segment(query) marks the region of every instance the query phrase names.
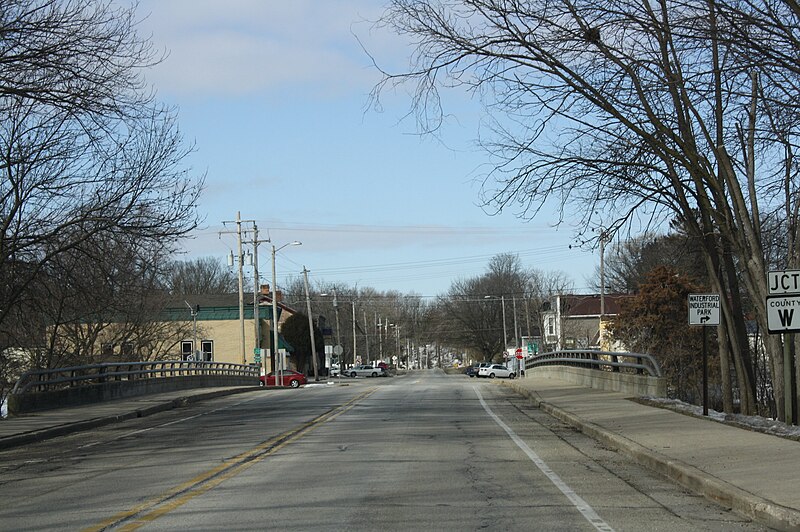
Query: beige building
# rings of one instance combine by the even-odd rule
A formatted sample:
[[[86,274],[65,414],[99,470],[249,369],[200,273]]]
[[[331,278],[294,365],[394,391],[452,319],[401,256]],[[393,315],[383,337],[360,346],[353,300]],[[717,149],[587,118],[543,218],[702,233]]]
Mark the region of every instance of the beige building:
[[[161,319],[168,321],[185,321],[191,326],[185,329],[191,335],[180,341],[175,357],[183,360],[198,358],[205,361],[223,362],[245,364],[259,363],[264,364],[263,357],[257,356],[254,350],[258,347],[269,353],[273,343],[272,324],[272,303],[269,295],[260,294],[258,307],[259,343],[256,343],[256,324],[254,320],[253,292],[245,294],[243,321],[239,316],[239,301],[238,294],[202,295],[189,295],[177,298],[169,303],[161,314]],[[278,301],[278,327],[296,311]],[[279,336],[279,349],[293,349]],[[267,362],[266,371],[272,371],[270,357],[266,356]]]

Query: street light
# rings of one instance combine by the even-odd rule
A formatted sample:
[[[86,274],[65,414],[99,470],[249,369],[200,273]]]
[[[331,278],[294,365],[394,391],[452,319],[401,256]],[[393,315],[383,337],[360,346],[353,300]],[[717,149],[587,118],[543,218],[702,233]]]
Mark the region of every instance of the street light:
[[[493,295],[486,295],[483,299],[500,299],[502,308],[503,332],[503,349],[505,353],[508,344],[507,337],[506,316],[504,295],[499,296]]]
[[[397,359],[396,363],[396,367],[399,367],[401,360],[400,340],[399,339],[401,326],[396,324],[390,323],[387,322],[387,333],[388,331],[388,327],[392,327],[395,331],[396,341],[396,355]],[[407,358],[406,365],[406,369],[410,370],[409,364]]]
[[[340,329],[339,312],[337,296],[335,286],[334,286],[332,290],[334,313],[335,311],[336,333],[336,346],[334,346],[334,354],[337,358],[339,369],[338,375],[341,382],[341,373],[344,369],[343,358],[343,349],[341,344]],[[325,297],[332,294],[322,293],[321,296]]]
[[[274,244],[272,246],[272,312],[274,353],[275,365],[278,365],[279,355],[278,319],[277,318],[277,302],[276,285],[277,281],[276,277],[276,253],[287,246],[292,246],[301,245],[302,243],[298,241],[293,241],[276,248]],[[282,384],[283,365],[282,360],[278,370],[273,366],[273,373],[276,377],[275,382],[276,388],[280,383]]]

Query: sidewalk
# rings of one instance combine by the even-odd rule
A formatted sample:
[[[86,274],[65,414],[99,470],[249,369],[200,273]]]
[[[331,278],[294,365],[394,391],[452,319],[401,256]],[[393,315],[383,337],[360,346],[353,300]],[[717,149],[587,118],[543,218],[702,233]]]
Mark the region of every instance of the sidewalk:
[[[700,419],[664,409],[646,406],[627,399],[625,394],[590,389],[558,380],[529,376],[504,383],[530,399],[538,407],[612,448],[629,455],[639,463],[678,482],[682,485],[743,515],[780,530],[800,530],[800,442],[730,426],[707,419]]]
[[[200,401],[226,395],[261,390],[256,386],[237,386],[239,387],[202,388],[177,391],[129,398],[88,405],[32,413],[0,420],[0,450],[19,446],[51,438],[94,428],[128,419],[150,415]]]

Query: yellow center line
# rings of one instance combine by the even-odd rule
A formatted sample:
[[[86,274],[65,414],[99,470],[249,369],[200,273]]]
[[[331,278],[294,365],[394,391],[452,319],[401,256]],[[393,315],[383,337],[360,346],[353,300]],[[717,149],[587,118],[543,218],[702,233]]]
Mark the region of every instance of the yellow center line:
[[[128,510],[121,512],[94,526],[84,529],[84,532],[98,532],[114,527],[127,531],[135,530],[170,512],[212,489],[224,481],[237,475],[266,457],[271,455],[300,438],[321,424],[331,420],[353,408],[355,404],[375,392],[378,388],[371,388],[342,405],[326,412],[308,422],[274,437],[171,489],[147,501]]]

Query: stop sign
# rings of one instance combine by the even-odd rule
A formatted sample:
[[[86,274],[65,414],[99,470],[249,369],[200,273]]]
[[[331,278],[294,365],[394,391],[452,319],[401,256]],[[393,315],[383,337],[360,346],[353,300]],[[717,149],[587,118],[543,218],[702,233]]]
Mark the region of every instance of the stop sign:
[[[521,348],[517,348],[515,352],[517,360],[518,359],[522,359],[523,357],[522,350]]]

